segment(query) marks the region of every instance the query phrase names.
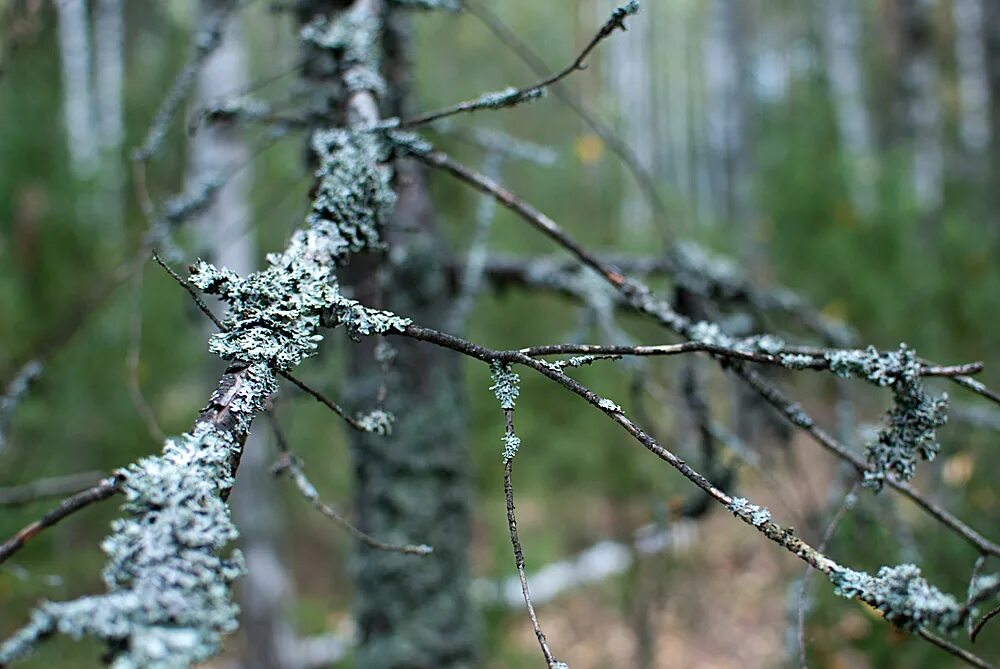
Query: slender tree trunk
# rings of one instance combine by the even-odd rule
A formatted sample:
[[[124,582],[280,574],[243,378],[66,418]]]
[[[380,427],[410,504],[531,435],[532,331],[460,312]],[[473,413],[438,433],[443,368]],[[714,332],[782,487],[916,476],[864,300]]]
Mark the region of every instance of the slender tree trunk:
[[[468,561],[470,498],[464,395],[458,361],[446,351],[405,340],[392,340],[393,362],[386,361],[386,349],[362,344],[348,348],[351,370],[347,394],[358,411],[382,407],[397,417],[390,436],[352,434],[357,510],[361,529],[383,540],[424,542],[434,547],[433,555],[421,557],[382,552],[359,545],[353,563],[358,631],[357,666],[375,669],[454,669],[476,666],[477,623],[471,600]],[[384,233],[391,249],[385,256],[351,268],[358,292],[367,303],[381,303],[385,308],[409,315],[418,323],[445,324],[453,303],[444,266],[444,244],[427,191],[423,169],[408,161],[396,165],[397,205],[390,229]],[[388,87],[384,108],[391,114],[402,110],[408,87],[408,22],[405,13],[389,10],[383,35],[385,51],[384,74]]]
[[[990,182],[987,191],[989,200],[987,205],[990,212],[994,230],[1000,228],[1000,0],[983,0],[983,17],[982,26],[986,72],[989,94],[989,128]]]
[[[294,639],[287,621],[290,585],[279,551],[282,541],[280,500],[275,479],[268,470],[272,459],[264,430],[267,426],[261,422],[255,424],[246,441],[238,479],[231,500],[235,521],[240,532],[240,546],[247,561],[247,576],[240,582],[239,594],[242,640],[241,665],[243,669],[291,669],[287,657]],[[191,155],[192,190],[205,181],[227,180],[200,221],[201,237],[212,262],[246,276],[257,269],[254,244],[250,229],[252,214],[249,199],[252,176],[246,165],[251,154],[239,130],[221,121],[199,129],[192,142]],[[199,106],[217,102],[220,91],[241,89],[249,80],[246,51],[239,17],[235,16],[228,24],[222,42],[200,70],[197,85],[197,98]],[[235,0],[200,0],[200,13],[203,20],[227,8]]]
[[[848,188],[854,207],[863,212],[871,212],[874,206],[874,175],[867,173],[866,166],[873,164],[872,132],[866,100],[861,48],[863,34],[859,0],[820,0],[823,23],[822,36],[827,76],[842,152],[851,168],[848,178]]]
[[[95,27],[95,78],[97,127],[99,134],[102,164],[102,209],[107,219],[108,234],[113,235],[118,243],[124,240],[123,158],[122,151],[124,136],[123,101],[124,44],[124,29],[123,0],[99,0],[96,6]]]
[[[58,12],[58,37],[64,90],[63,111],[71,170],[77,179],[85,179],[94,175],[98,165],[98,147],[94,130],[94,105],[91,87],[91,53],[86,0],[67,0],[54,3]]]

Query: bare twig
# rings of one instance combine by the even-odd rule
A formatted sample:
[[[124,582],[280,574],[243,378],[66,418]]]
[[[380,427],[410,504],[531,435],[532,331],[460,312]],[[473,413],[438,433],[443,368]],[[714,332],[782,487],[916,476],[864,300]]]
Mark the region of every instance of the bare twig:
[[[807,605],[807,592],[810,578],[813,572],[812,566],[807,565],[800,580],[796,613],[797,637],[799,648],[799,658],[802,669],[807,669],[808,666],[806,652],[805,627],[805,617]],[[857,479],[843,497],[827,526],[817,548],[825,553],[837,528],[851,506],[851,500],[856,495],[860,482]]]
[[[126,356],[126,369],[127,385],[130,398],[134,407],[142,419],[151,438],[156,442],[162,442],[166,437],[158,422],[155,413],[143,394],[140,378],[142,347],[142,325],[143,321],[142,304],[142,273],[137,273],[134,280],[136,304],[133,310],[131,340]]]
[[[666,219],[668,214],[666,206],[659,194],[655,179],[642,164],[631,147],[617,135],[613,128],[599,119],[578,97],[561,84],[555,83],[550,86],[550,90],[580,118],[623,163],[636,182],[653,209],[661,219]],[[487,4],[472,0],[461,0],[463,6],[479,19],[514,55],[523,60],[536,75],[542,77],[548,76],[552,71],[530,44],[522,38],[496,14],[492,10]]]
[[[985,614],[980,619],[970,630],[969,637],[971,642],[975,642],[979,634],[986,624],[990,620],[1000,614],[1000,606],[997,606]]]
[[[525,562],[523,552],[518,533],[515,511],[514,495],[511,477],[513,461],[512,457],[505,462],[503,481],[505,495],[508,525],[509,531],[522,592],[532,626],[542,652],[549,667],[554,669],[565,665],[556,660],[548,644],[544,633],[541,628],[534,606],[531,600],[525,569]],[[505,409],[506,427],[506,434],[511,437],[514,431],[513,424],[513,409]]]
[[[690,332],[694,324],[665,301],[655,298],[650,290],[643,284],[622,274],[617,268],[593,254],[566,232],[550,218],[493,181],[438,151],[418,151],[412,155],[427,164],[442,169],[481,192],[488,193],[528,223],[574,255],[582,264],[594,270],[618,291],[634,310],[654,320],[667,329],[685,336]],[[805,430],[817,442],[832,453],[850,463],[861,473],[871,470],[870,465],[817,425],[797,404],[786,398],[783,393],[742,362],[723,358],[724,368],[742,378],[794,425]],[[947,511],[933,503],[907,483],[888,475],[884,478],[890,486],[908,497],[944,525],[981,551],[1000,556],[1000,546],[984,537]],[[960,381],[968,377],[952,377]]]
[[[284,435],[272,411],[267,414],[281,454],[280,458],[274,469],[276,475],[287,471],[301,494],[322,514],[332,520],[367,546],[376,550],[424,556],[431,554],[434,548],[425,544],[418,545],[410,544],[392,544],[380,541],[356,527],[335,509],[321,500],[319,493],[307,477],[303,469],[301,460],[290,450]]]
[[[25,527],[9,539],[0,545],[0,563],[2,563],[19,550],[31,539],[47,528],[52,526],[76,512],[94,503],[107,499],[119,491],[121,480],[118,476],[110,476],[99,483],[62,501],[57,507],[38,520]]]
[[[599,43],[610,36],[617,30],[626,30],[624,20],[639,11],[638,1],[633,0],[613,10],[609,18],[578,55],[573,62],[555,74],[550,75],[531,85],[521,88],[513,88],[480,96],[434,111],[421,114],[398,122],[398,127],[390,120],[385,127],[394,127],[411,128],[461,113],[487,109],[494,109],[512,106],[537,98],[550,86],[557,83],[573,73],[586,68],[585,60]]]
[[[40,479],[24,484],[0,488],[0,506],[12,507],[25,505],[45,498],[62,496],[77,493],[91,487],[104,475],[100,472],[83,472],[61,476]]]

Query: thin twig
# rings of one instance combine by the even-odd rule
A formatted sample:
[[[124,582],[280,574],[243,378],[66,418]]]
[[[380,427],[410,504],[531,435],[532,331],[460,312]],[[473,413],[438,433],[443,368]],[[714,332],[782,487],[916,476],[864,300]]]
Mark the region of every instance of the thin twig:
[[[522,592],[534,632],[548,667],[553,668],[562,666],[554,656],[548,644],[544,633],[541,628],[534,606],[531,600],[525,568],[525,562],[523,552],[518,533],[515,512],[514,494],[511,477],[512,472],[513,458],[509,458],[504,465],[503,481],[509,531]],[[504,409],[506,421],[506,434],[513,435],[513,409]]]
[[[287,471],[301,494],[322,514],[332,520],[367,546],[376,550],[424,556],[429,555],[433,552],[433,548],[425,544],[418,545],[410,544],[392,544],[380,541],[356,527],[335,509],[322,501],[317,490],[309,480],[304,472],[301,460],[290,449],[283,433],[272,411],[268,411],[267,416],[280,451],[281,456],[273,471],[277,475]]]
[[[808,669],[806,650],[805,629],[805,618],[807,599],[807,592],[810,578],[813,572],[812,565],[807,565],[800,580],[796,616],[800,664],[802,669]],[[855,480],[851,487],[843,497],[825,530],[817,549],[822,552],[826,551],[835,531],[851,506],[850,502],[855,495],[860,484],[860,480]]]
[[[941,637],[925,629],[920,629],[917,634],[929,642],[956,657],[979,669],[994,669],[994,665],[988,662],[968,651]]]
[[[972,628],[969,634],[970,641],[975,642],[977,637],[988,621],[999,614],[1000,614],[1000,606],[998,606],[985,614]]]
[[[122,480],[117,476],[110,476],[99,483],[83,491],[65,499],[54,509],[38,520],[26,526],[12,537],[0,545],[0,563],[2,563],[19,550],[31,539],[44,530],[56,524],[65,518],[82,509],[92,504],[106,499],[119,492]]]
[[[142,348],[142,325],[143,321],[142,304],[142,272],[136,274],[134,281],[136,296],[136,304],[133,309],[131,340],[126,356],[126,367],[127,387],[132,404],[142,419],[147,431],[154,442],[162,442],[166,437],[158,422],[155,413],[144,396],[141,386],[140,375]]]
[[[205,28],[196,35],[194,49],[185,66],[178,74],[152,121],[142,144],[133,153],[132,159],[137,162],[145,162],[157,152],[162,144],[171,120],[196,79],[196,74],[207,59],[220,45],[225,24],[233,10],[243,3],[233,2],[227,4],[214,16],[209,19]]]
[[[659,194],[654,177],[643,165],[634,151],[615,131],[610,125],[602,121],[574,94],[557,82],[550,87],[553,93],[581,119],[622,162],[633,177],[652,208],[664,221],[668,214],[666,206]],[[529,43],[523,39],[486,4],[471,0],[461,0],[462,4],[485,25],[490,32],[515,55],[526,63],[537,76],[544,77],[551,73],[551,69]],[[664,228],[664,235],[669,236],[669,231]]]
[[[320,391],[312,387],[288,371],[280,370],[276,373],[290,381],[302,390],[330,409],[354,429],[363,432],[368,431],[358,420],[348,414],[343,408]],[[190,296],[200,311],[215,324],[218,329],[224,332],[228,330],[221,320],[214,314],[191,283],[183,278],[168,265],[154,250],[153,255],[154,259]]]
[[[12,507],[25,505],[42,499],[74,494],[92,486],[105,475],[100,472],[92,471],[40,479],[24,484],[4,487],[0,488],[0,506]]]
[[[489,193],[505,206],[572,254],[584,265],[594,270],[616,289],[634,310],[657,321],[660,325],[683,336],[690,332],[693,322],[675,311],[669,303],[655,298],[650,290],[642,283],[624,276],[617,268],[596,256],[573,238],[550,218],[496,183],[439,151],[418,151],[413,152],[414,157],[429,165],[442,169],[481,192]],[[724,368],[746,381],[793,424],[805,430],[817,442],[832,453],[850,463],[860,472],[872,470],[867,463],[819,427],[799,406],[741,362],[723,360]],[[907,483],[887,474],[885,481],[893,488],[911,499],[936,519],[982,552],[1000,556],[1000,546],[984,537],[944,509],[933,503]],[[975,383],[966,377],[949,377]]]
[[[638,11],[638,3],[633,1],[613,10],[609,18],[578,55],[573,62],[558,72],[548,76],[529,86],[483,95],[434,111],[421,114],[398,122],[398,127],[411,128],[461,113],[487,109],[493,109],[515,105],[536,98],[549,87],[576,72],[586,68],[585,61],[598,44],[618,30],[626,30],[624,20]]]

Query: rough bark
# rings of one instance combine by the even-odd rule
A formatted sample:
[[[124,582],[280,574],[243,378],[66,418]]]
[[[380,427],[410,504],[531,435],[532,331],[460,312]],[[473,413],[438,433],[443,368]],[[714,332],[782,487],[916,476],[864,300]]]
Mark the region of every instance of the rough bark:
[[[247,565],[247,574],[238,587],[242,635],[241,662],[242,669],[285,669],[290,667],[287,657],[294,640],[286,615],[290,591],[289,579],[282,563],[279,548],[282,542],[281,504],[274,477],[270,475],[269,448],[260,428],[247,435],[239,480],[231,500],[235,520],[240,532],[240,543]],[[253,236],[249,234],[252,215],[249,199],[252,175],[244,165],[249,161],[250,151],[238,128],[221,121],[202,127],[192,141],[190,190],[197,193],[204,184],[225,181],[199,221],[200,235],[212,262],[245,276],[256,270]],[[205,62],[198,75],[197,98],[200,108],[218,102],[219,91],[242,89],[250,79],[240,19],[237,15],[229,24],[219,46]],[[204,22],[220,12],[228,11],[233,0],[201,0],[200,12]]]

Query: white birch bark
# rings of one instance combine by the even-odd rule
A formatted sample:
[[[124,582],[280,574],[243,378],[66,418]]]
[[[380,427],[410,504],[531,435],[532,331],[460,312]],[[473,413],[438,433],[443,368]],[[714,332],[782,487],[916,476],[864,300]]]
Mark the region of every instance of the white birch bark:
[[[71,170],[76,178],[85,179],[94,175],[98,166],[98,144],[94,126],[94,105],[91,87],[91,48],[88,27],[87,6],[85,0],[63,0],[54,3],[58,16],[58,38],[64,94],[63,112]]]

